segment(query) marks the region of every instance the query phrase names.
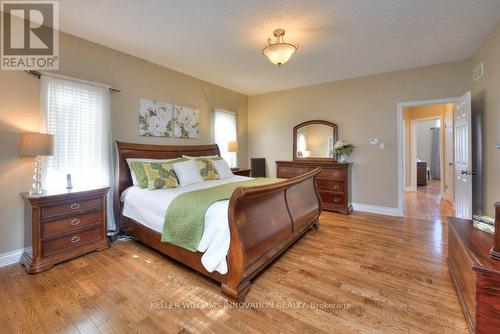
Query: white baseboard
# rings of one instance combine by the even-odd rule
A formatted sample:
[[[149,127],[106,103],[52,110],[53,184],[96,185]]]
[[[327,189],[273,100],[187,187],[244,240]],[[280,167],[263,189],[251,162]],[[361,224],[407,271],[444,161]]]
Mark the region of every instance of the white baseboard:
[[[406,192],[410,192],[414,191],[413,187],[409,186],[410,187],[405,187],[404,190]]]
[[[0,254],[0,267],[1,267],[16,263],[19,263],[21,257],[25,249],[18,249],[20,250],[16,250],[2,254]]]
[[[353,210],[358,211],[373,213],[391,216],[400,216],[398,208],[388,207],[370,205],[366,204],[356,203],[352,203],[353,207]]]

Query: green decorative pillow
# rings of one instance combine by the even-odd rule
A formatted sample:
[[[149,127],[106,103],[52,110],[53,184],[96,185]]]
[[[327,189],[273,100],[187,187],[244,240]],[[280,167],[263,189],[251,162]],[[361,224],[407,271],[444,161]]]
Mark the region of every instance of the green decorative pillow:
[[[148,163],[138,162],[131,162],[130,165],[131,168],[136,177],[138,184],[141,188],[148,188],[148,180],[144,167],[144,165]]]
[[[178,182],[177,177],[173,168],[173,161],[168,163],[146,163],[143,165],[147,178],[148,184],[147,188],[150,190],[171,188],[175,188],[179,186]]]
[[[197,158],[195,160],[203,180],[215,180],[219,179],[218,175],[213,165],[212,164],[210,159],[202,158]]]

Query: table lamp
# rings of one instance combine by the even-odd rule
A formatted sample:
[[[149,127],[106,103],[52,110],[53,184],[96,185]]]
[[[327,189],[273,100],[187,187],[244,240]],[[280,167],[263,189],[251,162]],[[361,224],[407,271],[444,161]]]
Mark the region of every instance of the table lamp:
[[[238,152],[239,150],[239,146],[237,141],[230,141],[232,142],[228,142],[228,149],[227,147],[228,152]]]
[[[234,157],[235,153],[239,151],[239,146],[237,141],[229,141],[227,147],[227,151],[233,153],[231,157],[231,167],[235,167],[234,164]]]
[[[53,135],[40,133],[23,133],[21,140],[20,155],[23,156],[36,157],[34,173],[33,179],[34,181],[32,188],[29,192],[30,196],[42,195],[44,192],[41,182],[41,156],[51,156],[53,153]]]

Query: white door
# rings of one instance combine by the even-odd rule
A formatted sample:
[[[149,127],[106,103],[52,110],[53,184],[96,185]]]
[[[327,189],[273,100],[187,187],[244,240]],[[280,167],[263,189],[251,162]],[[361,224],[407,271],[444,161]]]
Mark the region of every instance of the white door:
[[[471,149],[472,145],[471,136],[471,93],[467,92],[461,97],[456,100],[455,105],[455,181],[455,203],[456,215],[461,218],[472,219],[472,154]]]
[[[444,118],[444,135],[445,139],[444,170],[444,191],[445,199],[448,200],[454,207],[454,190],[455,176],[454,169],[455,171],[454,162],[454,131],[453,120],[454,110],[450,110],[445,113]]]

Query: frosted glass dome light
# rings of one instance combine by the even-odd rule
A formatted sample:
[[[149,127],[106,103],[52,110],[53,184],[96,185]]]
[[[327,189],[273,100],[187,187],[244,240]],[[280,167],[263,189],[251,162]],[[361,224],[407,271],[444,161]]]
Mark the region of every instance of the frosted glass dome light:
[[[289,43],[285,43],[283,37],[285,33],[284,29],[274,29],[273,34],[276,38],[276,42],[272,43],[270,38],[268,41],[269,45],[265,47],[261,52],[268,58],[270,62],[279,66],[287,62],[296,51],[298,47],[295,45]]]

